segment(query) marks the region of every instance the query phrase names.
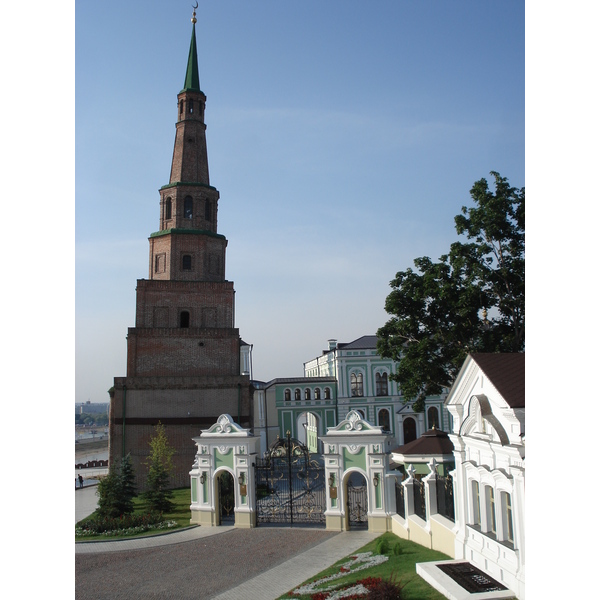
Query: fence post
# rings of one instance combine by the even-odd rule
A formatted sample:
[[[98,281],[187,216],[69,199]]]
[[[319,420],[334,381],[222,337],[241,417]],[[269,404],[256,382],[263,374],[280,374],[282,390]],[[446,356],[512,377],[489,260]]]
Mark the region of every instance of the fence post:
[[[430,472],[423,480],[425,493],[426,517],[427,524],[425,529],[430,530],[430,515],[438,513],[437,500],[437,483],[436,479],[437,473],[437,461],[433,457],[428,465]]]

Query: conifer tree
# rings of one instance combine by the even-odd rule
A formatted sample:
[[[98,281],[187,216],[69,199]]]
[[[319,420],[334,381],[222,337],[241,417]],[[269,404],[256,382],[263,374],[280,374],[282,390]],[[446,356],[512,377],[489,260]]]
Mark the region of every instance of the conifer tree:
[[[171,500],[173,494],[170,485],[170,479],[174,469],[172,458],[175,452],[174,448],[169,444],[164,425],[159,422],[155,429],[155,435],[153,435],[149,443],[151,448],[150,454],[146,464],[148,466],[147,489],[143,496],[150,504],[152,509],[161,512],[169,512],[174,506]]]

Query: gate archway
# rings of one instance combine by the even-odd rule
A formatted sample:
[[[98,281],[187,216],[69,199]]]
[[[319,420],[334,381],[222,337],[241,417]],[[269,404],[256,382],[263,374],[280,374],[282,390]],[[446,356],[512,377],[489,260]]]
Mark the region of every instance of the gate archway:
[[[368,529],[368,493],[367,482],[364,476],[356,471],[351,472],[346,481],[346,502],[347,524],[348,529]]]
[[[224,524],[233,525],[235,522],[235,489],[233,476],[228,471],[224,470],[216,474],[217,483],[216,488],[218,495],[218,500],[216,504],[219,506],[218,512],[219,526]]]
[[[286,438],[277,440],[269,449],[261,459],[257,459],[255,465],[256,501],[256,525],[271,523],[294,525],[325,525],[326,494],[324,474],[324,467],[319,459],[310,454],[307,447],[298,440],[293,438],[288,430]]]

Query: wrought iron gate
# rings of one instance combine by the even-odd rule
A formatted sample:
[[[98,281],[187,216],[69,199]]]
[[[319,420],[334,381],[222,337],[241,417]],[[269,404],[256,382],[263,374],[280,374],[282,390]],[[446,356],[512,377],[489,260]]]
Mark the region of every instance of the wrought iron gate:
[[[348,525],[351,529],[368,527],[368,493],[366,483],[362,477],[364,485],[362,485],[356,481],[349,480],[346,487],[347,493]]]
[[[219,509],[219,516],[221,524],[235,522],[235,515],[234,510],[235,506],[234,491],[234,480],[230,473],[226,472],[222,472],[218,477]]]
[[[308,448],[295,439],[287,432],[286,438],[277,440],[270,448],[262,459],[257,459],[255,466],[257,524],[274,523],[293,525],[319,525],[325,523],[326,494],[324,476],[324,468],[318,459],[310,455]]]

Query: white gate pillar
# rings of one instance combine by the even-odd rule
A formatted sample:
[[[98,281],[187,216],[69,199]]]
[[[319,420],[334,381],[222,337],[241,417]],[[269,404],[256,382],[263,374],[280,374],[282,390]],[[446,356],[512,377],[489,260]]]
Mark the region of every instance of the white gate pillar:
[[[197,454],[190,473],[191,483],[191,523],[207,526],[215,526],[219,524],[220,518],[217,502],[216,477],[223,471],[229,472],[234,479],[235,519],[235,527],[248,528],[255,526],[255,516],[254,511],[255,499],[254,470],[251,464],[257,452],[257,446],[260,440],[234,422],[230,415],[225,414],[220,416],[216,423],[207,430],[202,430],[201,435],[193,439],[197,446]]]
[[[349,529],[348,516],[347,497],[344,486],[348,474],[352,471],[360,472],[366,479],[368,494],[368,524],[371,531],[387,531],[391,526],[391,515],[395,513],[395,507],[392,499],[396,496],[387,489],[390,485],[388,455],[393,437],[383,433],[381,426],[374,426],[365,420],[355,411],[350,411],[345,419],[338,426],[330,428],[323,438],[325,473],[327,492],[327,505],[325,513],[327,530],[343,531]]]

